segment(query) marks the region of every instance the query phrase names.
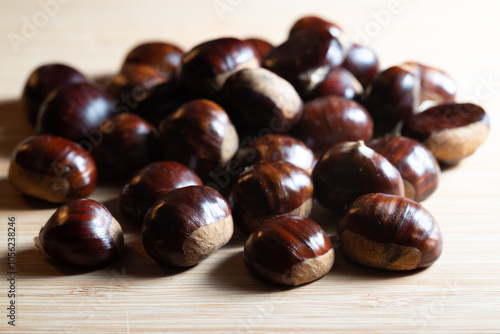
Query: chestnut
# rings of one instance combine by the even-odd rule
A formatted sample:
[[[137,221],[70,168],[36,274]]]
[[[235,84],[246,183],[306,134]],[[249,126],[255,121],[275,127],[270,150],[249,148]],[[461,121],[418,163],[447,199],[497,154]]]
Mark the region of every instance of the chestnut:
[[[343,62],[341,66],[354,75],[361,85],[365,88],[369,86],[379,71],[379,62],[377,57],[373,50],[365,46],[353,44],[347,49]]]
[[[290,30],[289,36],[291,36],[299,31],[310,30],[314,31],[327,32],[333,37],[340,38],[343,32],[342,29],[338,24],[324,20],[325,19],[315,16],[306,16],[301,18],[295,22]]]
[[[67,65],[54,63],[41,66],[34,70],[30,75],[24,87],[21,101],[23,110],[31,124],[35,125],[42,104],[46,97],[54,90],[61,86],[73,83],[85,82],[89,81],[84,75],[77,70]]]
[[[192,266],[207,258],[230,240],[234,231],[231,211],[227,202],[217,191],[209,187],[197,186],[190,186],[173,190],[154,204],[145,216],[142,230],[143,242],[146,252],[160,264],[181,267]]]
[[[273,45],[267,41],[263,39],[259,38],[249,38],[244,40],[246,42],[252,46],[254,48],[256,56],[262,60],[273,48]]]
[[[313,202],[313,186],[310,175],[304,170],[286,161],[262,161],[253,165],[239,175],[237,182],[229,196],[229,202],[231,206],[236,224],[241,231],[249,233],[255,230],[259,224],[268,218],[277,215],[295,215],[307,217],[311,213]]]
[[[25,194],[53,203],[61,203],[73,199],[86,197],[92,193],[97,183],[97,171],[95,163],[91,155],[82,147],[78,144],[60,137],[49,135],[38,135],[27,138],[17,145],[13,152],[8,177],[13,187]]]
[[[383,193],[404,196],[404,183],[399,171],[384,157],[368,147],[361,141],[340,143],[330,148],[318,161],[312,173],[315,191],[315,197],[320,204],[327,208],[342,213],[357,198],[368,193]]]
[[[342,48],[337,38],[333,37],[328,31],[319,31],[304,29],[296,32],[289,37],[287,41],[276,47],[267,54],[262,63],[263,67],[279,75],[291,83],[302,98],[306,98],[313,89],[326,78],[332,69],[340,65],[343,59],[343,53]]]
[[[143,218],[149,208],[158,200],[174,189],[190,186],[199,185],[203,185],[201,179],[191,170],[185,166],[175,161],[161,161],[151,163],[137,172],[122,188],[120,192],[120,208],[126,217],[138,223],[142,223]]]
[[[395,136],[389,135],[383,137],[372,139],[366,145],[382,155],[398,169],[403,179],[405,187],[405,197],[420,202],[429,197],[437,188],[439,180],[440,168],[436,160],[430,151],[422,144],[412,139],[402,136]]]
[[[166,117],[160,124],[159,128],[161,149],[165,159],[177,161],[184,164],[198,174],[202,179],[206,179],[210,173],[221,168],[231,159],[238,149],[239,141],[235,128],[223,108],[214,102],[203,99],[198,99],[185,104],[174,113]]]
[[[423,206],[409,199],[392,195],[376,193],[364,195],[355,200],[341,219],[338,226],[338,232],[343,253],[352,261],[370,267],[381,269],[397,271],[411,270],[430,266],[438,259],[442,251],[443,240],[439,226],[435,219]]]
[[[302,113],[302,100],[290,83],[270,71],[263,68],[257,68],[255,69],[244,69],[235,73],[228,78],[222,90],[223,99],[228,112],[232,118],[258,129],[268,128],[272,131],[282,133],[288,131],[299,119]]]
[[[91,152],[97,165],[100,177],[105,176],[105,177],[120,178],[129,177],[133,173],[157,158],[159,147],[157,130],[150,124],[137,115],[133,114],[122,113],[115,116],[101,124],[98,129],[102,135],[102,139],[99,144],[95,146]]]
[[[319,225],[310,219],[298,216],[285,216],[271,218],[263,222],[248,238],[244,247],[244,262],[249,271],[270,282],[290,286],[296,286],[311,282],[321,278],[330,271],[334,263],[334,250],[326,234]]]
[[[331,95],[343,97],[347,99],[354,99],[360,97],[363,91],[363,88],[359,82],[348,70],[339,67],[331,71],[331,73],[309,93],[308,99],[312,99],[317,97]]]
[[[373,122],[370,115],[363,106],[354,101],[334,96],[324,96],[311,100],[304,105],[303,116],[290,132],[291,135],[301,140],[319,156],[332,146],[344,141],[368,140],[372,137],[373,129]]]
[[[439,161],[445,164],[456,164],[462,159],[473,154],[478,147],[485,141],[489,131],[489,118],[484,109],[477,105],[469,103],[444,103],[430,108],[420,113],[414,115],[405,121],[402,130],[403,135],[417,140],[423,143]]]
[[[124,249],[124,239],[121,227],[117,220],[113,217],[107,208],[98,202],[90,199],[78,199],[69,202],[57,209],[40,231],[39,236],[35,240],[35,244],[42,247],[47,255],[58,262],[70,266],[85,268],[93,268],[105,266],[117,259]]]
[[[114,102],[112,97],[104,91],[88,83],[84,82],[64,86],[52,92],[47,98],[41,108],[38,117],[36,129],[38,134],[50,134],[62,137],[77,142],[81,143],[94,141],[94,132],[98,126],[114,114]]]
[[[180,81],[188,90],[192,95],[198,98],[203,98],[214,99],[224,84],[227,78],[236,71],[246,68],[255,68],[259,67],[260,62],[256,55],[253,47],[248,43],[235,38],[219,38],[221,39],[210,40],[196,46],[185,54],[182,58],[181,62],[179,75]]]

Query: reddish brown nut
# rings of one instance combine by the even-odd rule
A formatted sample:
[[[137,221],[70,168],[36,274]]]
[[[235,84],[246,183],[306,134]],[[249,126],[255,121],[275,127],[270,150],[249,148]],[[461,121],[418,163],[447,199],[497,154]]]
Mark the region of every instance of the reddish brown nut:
[[[420,85],[419,80],[413,68],[398,66],[393,66],[378,74],[374,79],[370,87],[365,101],[365,105],[373,117],[375,128],[375,133],[378,135],[385,134],[394,131],[399,122],[413,115],[417,110],[420,103]]]
[[[439,182],[440,168],[436,160],[430,151],[422,144],[412,139],[401,136],[386,136],[373,139],[366,144],[378,153],[382,155],[398,169],[403,179],[405,187],[405,197],[420,202],[429,197],[437,188]]]
[[[373,127],[373,122],[370,115],[363,106],[356,102],[339,97],[331,96],[325,96],[314,99],[308,102],[304,105],[303,116],[290,132],[293,136],[301,140],[319,156],[332,146],[344,141],[368,140],[372,137]]]
[[[267,41],[263,39],[259,38],[250,38],[243,40],[248,43],[254,48],[257,57],[261,59],[262,59],[273,49],[273,45]]]
[[[142,230],[143,242],[145,249],[150,256],[159,263],[165,265],[183,267],[195,265],[209,256],[229,241],[233,234],[233,223],[230,208],[225,199],[215,190],[208,187],[198,186],[191,186],[173,190],[154,204],[145,216]]]
[[[156,129],[150,124],[137,115],[131,114],[123,113],[115,116],[102,124],[98,129],[101,135],[101,141],[93,148],[92,153],[98,168],[100,177],[113,178],[122,178],[131,176],[136,171],[157,158],[158,152],[158,134]]]
[[[187,103],[160,123],[159,129],[160,135],[160,143],[165,160],[173,160],[182,163],[194,171],[203,179],[207,178],[211,172],[224,167],[237,151],[239,143],[237,133],[226,112],[217,104],[209,100],[199,99]]]
[[[291,35],[287,41],[270,51],[263,61],[263,66],[273,72],[284,78],[292,84],[302,98],[306,98],[311,91],[328,76],[331,70],[341,64],[343,57],[343,52],[339,41],[328,32],[324,31],[302,30]]]
[[[84,143],[92,143],[94,132],[100,124],[114,115],[114,102],[112,97],[102,90],[88,83],[84,82],[64,86],[52,92],[47,98],[41,108],[37,123],[37,132],[40,134],[50,134],[66,138],[84,145]]]
[[[105,206],[95,201],[88,199],[78,199],[67,203],[55,211],[40,231],[39,236],[35,241],[37,245],[41,245],[46,254],[55,260],[66,265],[87,268],[101,267],[110,263],[117,259],[123,250],[124,244],[123,232],[120,225]]]
[[[404,186],[402,177],[396,168],[385,158],[371,149],[365,146],[361,140],[357,142],[348,142],[337,144],[327,151],[319,160],[314,168],[312,176],[315,190],[315,196],[320,204],[332,210],[339,212],[345,211],[350,204],[357,198],[365,194],[372,193],[383,193],[404,196]]]
[[[260,62],[256,55],[253,47],[246,42],[235,38],[223,38],[208,41],[198,45],[184,55],[181,62],[180,71],[180,81],[194,97],[214,99],[215,98],[229,76],[239,70],[246,68],[257,68]]]
[[[81,82],[87,82],[88,80],[85,76],[75,69],[69,66],[62,64],[49,64],[38,67],[30,75],[24,87],[21,101],[22,105],[22,108],[27,116],[29,121],[32,125],[36,124],[37,119],[41,105],[47,96],[54,90],[64,85]]]
[[[137,172],[133,178],[126,184],[122,188],[120,194],[120,208],[126,217],[142,225],[143,218],[147,211],[156,201],[175,189],[184,187],[197,185],[202,186],[203,184],[201,180],[194,172],[178,162],[170,161],[164,161],[151,163]]]
[[[469,103],[450,103],[436,106],[414,115],[405,122],[402,129],[402,135],[413,138],[423,143],[433,154],[440,162],[447,164],[454,164],[458,162],[462,159],[473,154],[478,147],[485,141],[489,131],[489,118],[484,109],[477,105]]]
[[[313,187],[310,175],[305,171],[285,161],[262,161],[252,166],[240,175],[236,184],[229,198],[236,224],[242,232],[249,233],[253,231],[265,220],[276,215],[295,215],[307,217],[311,212],[313,201]]]
[[[364,88],[368,87],[372,82],[374,78],[377,74],[379,70],[379,62],[377,57],[373,50],[365,46],[360,45],[356,44],[352,44],[347,51],[343,62],[342,67],[346,69],[353,74]]]
[[[447,74],[442,70],[415,62],[407,62],[401,66],[408,68],[412,68],[415,72],[420,81],[420,103],[427,101],[433,101],[438,103],[453,102],[457,91],[457,87],[455,81]]]
[[[296,286],[311,282],[321,278],[331,270],[334,262],[334,250],[326,234],[319,225],[310,219],[297,216],[278,216],[267,220],[252,233],[247,240],[244,247],[244,261],[250,272],[270,282],[285,285]]]
[[[91,155],[79,145],[63,138],[50,135],[40,135],[27,138],[16,146],[13,152],[8,177],[13,187],[25,194],[54,203],[61,203],[73,199],[86,197],[92,193],[97,183],[97,171],[95,163]]]
[[[353,99],[359,97],[363,93],[363,88],[359,82],[348,70],[341,68],[336,68],[320,83],[311,91],[308,97],[310,99],[318,97],[330,95],[343,97],[347,99]]]
[[[442,251],[443,240],[438,224],[434,218],[426,209],[416,202],[402,197],[383,194],[368,194],[359,198],[351,204],[348,210],[341,220],[338,227],[338,234],[340,238],[342,251],[348,258],[357,263],[374,268],[397,271],[411,270],[430,266],[438,259]]]
[[[299,119],[302,114],[302,100],[291,84],[282,78],[268,70],[261,68],[254,69],[246,69],[236,72],[228,78],[222,90],[223,98],[231,117],[237,122],[252,126],[257,129],[269,129],[274,132],[283,133],[290,129]]]
[[[335,23],[327,21],[319,17],[315,16],[305,16],[296,21],[292,27],[290,31],[289,36],[291,36],[299,31],[311,30],[314,31],[327,32],[333,37],[339,38],[343,32],[341,27]]]

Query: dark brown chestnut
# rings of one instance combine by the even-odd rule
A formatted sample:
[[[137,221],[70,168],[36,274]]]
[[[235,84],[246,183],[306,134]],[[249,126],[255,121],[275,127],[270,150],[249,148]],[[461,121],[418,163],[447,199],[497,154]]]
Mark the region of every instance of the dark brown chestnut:
[[[38,115],[41,106],[46,97],[54,90],[64,85],[81,82],[87,82],[88,80],[84,75],[77,70],[67,65],[55,63],[57,64],[49,64],[41,66],[34,70],[29,76],[24,88],[21,101],[24,112],[27,116],[29,121],[32,125],[35,125],[37,120]]]
[[[382,155],[398,169],[403,179],[405,186],[405,197],[420,202],[429,197],[437,188],[439,182],[440,168],[436,160],[430,151],[422,144],[412,139],[402,136],[388,136],[372,139],[366,145]]]
[[[97,183],[97,168],[91,155],[82,146],[63,138],[50,135],[40,135],[27,138],[16,146],[13,152],[8,176],[9,180],[14,187],[23,193],[49,202],[60,203],[73,199],[86,197],[92,193]]]
[[[102,124],[98,129],[103,137],[100,143],[93,148],[92,153],[98,168],[100,177],[122,178],[131,176],[135,172],[157,158],[159,147],[157,130],[150,124],[137,115],[133,114],[122,113],[115,116]]]
[[[312,99],[317,97],[330,95],[343,97],[347,99],[354,99],[360,97],[363,92],[363,88],[359,82],[348,70],[339,67],[331,71],[331,73],[309,93],[308,99]]]
[[[346,210],[349,205],[357,198],[368,193],[383,193],[404,196],[404,187],[403,180],[398,170],[385,158],[368,147],[361,141],[355,142],[346,142],[338,144],[329,149],[318,161],[312,173],[315,191],[315,197],[322,206],[341,213]]]
[[[364,88],[368,87],[372,82],[379,70],[379,62],[377,56],[373,50],[365,46],[353,44],[347,50],[342,66],[344,68],[354,75]]]
[[[143,218],[147,211],[156,201],[175,189],[188,186],[203,185],[201,179],[191,170],[185,166],[177,162],[171,161],[152,162],[137,172],[131,180],[122,187],[120,194],[120,209],[128,218],[138,223],[142,223]]]
[[[328,21],[327,21],[322,18],[315,16],[305,16],[296,21],[293,25],[290,31],[289,36],[291,36],[299,31],[309,30],[323,32],[327,32],[333,37],[339,38],[343,33],[342,29],[338,24]]]
[[[229,114],[235,121],[238,125],[238,120],[246,125],[250,125],[257,129],[269,129],[273,132],[283,133],[289,130],[299,119],[302,113],[302,100],[291,84],[282,78],[268,70],[261,68],[254,69],[246,69],[236,72],[228,78],[222,90],[223,100]]]
[[[291,35],[289,39],[269,52],[262,63],[264,68],[268,69],[282,77],[291,83],[302,98],[306,98],[313,89],[326,78],[332,69],[340,65],[343,59],[343,52],[339,41],[328,32],[324,31],[306,30],[300,30]]]
[[[256,54],[261,60],[273,49],[273,45],[269,42],[263,39],[259,38],[249,38],[244,40],[246,42],[250,44],[254,49]]]
[[[473,154],[476,150],[485,140],[489,131],[489,118],[484,109],[477,105],[469,103],[447,103],[432,107],[420,113],[414,115],[405,121],[402,130],[403,135],[417,140],[423,143],[439,161],[445,164],[455,164],[464,158]]]
[[[182,163],[197,173],[202,179],[206,179],[211,172],[224,167],[237,151],[239,143],[236,131],[224,109],[214,102],[202,99],[198,99],[187,103],[171,115],[167,117],[159,125],[160,143],[165,160],[173,160]]]
[[[332,146],[344,141],[368,140],[372,137],[373,127],[373,122],[370,115],[363,106],[354,101],[334,96],[325,96],[314,99],[308,102],[304,105],[303,116],[290,132],[291,135],[301,140],[319,156]]]
[[[180,267],[193,266],[205,259],[224,245],[231,239],[234,231],[231,211],[227,202],[217,191],[209,187],[197,186],[190,186],[173,190],[154,204],[145,216],[142,230],[143,242],[146,251],[156,261],[161,264]]]
[[[285,216],[271,218],[263,222],[248,238],[244,247],[244,262],[249,271],[270,282],[290,286],[296,286],[311,282],[321,278],[330,271],[334,263],[334,250],[326,234],[319,225],[310,219],[298,216]]]
[[[304,170],[284,161],[262,161],[251,166],[240,175],[234,188],[229,197],[236,225],[245,233],[253,232],[264,220],[276,215],[295,215],[307,217],[311,213],[313,202],[313,187],[310,175]]]
[[[415,72],[420,81],[420,103],[427,101],[433,101],[437,103],[454,102],[455,97],[457,90],[456,82],[445,72],[439,69],[416,62],[407,62],[401,66],[408,68],[412,68]]]
[[[55,260],[66,265],[85,268],[92,268],[101,267],[110,263],[118,258],[124,248],[124,239],[121,227],[105,206],[91,199],[78,199],[67,203],[57,209],[40,231],[39,236],[35,241],[36,245],[41,245],[46,254]]]
[[[215,98],[229,76],[239,70],[246,68],[255,68],[259,67],[260,62],[256,55],[253,47],[248,43],[235,38],[221,38],[219,39],[211,40],[198,45],[189,51],[183,56],[180,67],[180,81],[188,90],[194,96],[200,98],[207,98],[211,99]]]
[[[340,238],[342,251],[348,258],[357,263],[374,268],[397,271],[411,270],[430,266],[438,259],[442,251],[443,241],[439,226],[433,216],[421,205],[411,200],[402,197],[384,194],[367,194],[354,201],[339,223],[338,228],[338,234]]]
[[[52,92],[47,98],[41,108],[37,122],[37,133],[42,134],[50,134],[62,137],[79,143],[86,146],[86,143],[91,143],[95,140],[94,133],[98,126],[113,115],[114,111],[114,103],[113,99],[109,94],[98,88],[88,83],[84,82],[64,86]]]

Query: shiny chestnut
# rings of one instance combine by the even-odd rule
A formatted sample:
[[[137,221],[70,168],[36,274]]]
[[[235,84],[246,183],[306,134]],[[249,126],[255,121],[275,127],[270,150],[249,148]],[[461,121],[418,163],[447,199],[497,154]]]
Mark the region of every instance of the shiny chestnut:
[[[158,154],[158,134],[156,129],[150,124],[137,115],[133,114],[122,113],[113,117],[99,126],[98,130],[101,134],[102,138],[100,142],[95,146],[91,152],[97,165],[100,177],[122,178],[131,176],[135,172],[157,158]]]
[[[273,45],[269,42],[268,41],[261,38],[249,38],[244,40],[246,42],[252,46],[254,48],[256,56],[258,56],[258,58],[262,60],[273,48]]]
[[[200,98],[207,98],[211,99],[215,98],[229,76],[239,70],[246,68],[257,68],[261,62],[256,56],[254,48],[248,43],[235,38],[219,38],[221,39],[210,40],[196,46],[185,54],[182,58],[180,68],[180,81],[188,90],[194,96]]]
[[[310,219],[298,216],[285,216],[271,218],[263,222],[248,238],[244,247],[244,262],[249,271],[270,282],[290,286],[296,286],[311,282],[321,278],[331,270],[334,262],[334,250],[326,234],[319,225]]]
[[[151,163],[137,172],[122,188],[120,192],[120,208],[126,217],[138,223],[142,223],[143,218],[149,208],[158,200],[174,189],[180,188],[188,186],[203,185],[201,179],[191,170],[185,166],[175,161],[162,161]]]
[[[439,182],[440,170],[439,165],[431,152],[422,144],[415,140],[402,136],[395,136],[389,135],[383,137],[372,139],[366,145],[382,155],[398,169],[403,179],[405,186],[405,197],[419,202],[424,200],[430,196],[437,188]]]
[[[341,213],[345,211],[348,206],[357,198],[368,193],[383,193],[404,196],[404,183],[399,171],[384,157],[368,147],[362,141],[346,142],[338,144],[329,149],[318,161],[312,173],[315,191],[315,197],[322,206]]]
[[[37,125],[37,133],[42,134],[50,134],[66,138],[82,144],[87,143],[92,143],[94,137],[94,133],[98,126],[114,114],[114,102],[112,97],[104,91],[88,83],[84,82],[64,86],[53,92],[48,96],[43,105],[38,116]]]
[[[332,146],[341,142],[346,141],[368,140],[372,137],[373,129],[373,119],[363,106],[354,101],[334,96],[325,96],[311,100],[304,105],[303,116],[290,132],[291,135],[301,140],[319,156]]]
[[[328,76],[311,91],[308,96],[308,99],[312,99],[317,97],[330,95],[343,97],[347,99],[351,99],[359,98],[363,92],[363,88],[355,76],[345,69],[338,67],[340,68],[333,69]]]
[[[120,225],[105,206],[93,200],[87,199],[78,199],[67,203],[58,209],[41,229],[36,242],[41,245],[46,254],[58,262],[66,265],[85,268],[101,267],[115,261],[123,251],[124,243],[123,233]]]
[[[84,75],[77,70],[67,65],[54,63],[41,66],[34,70],[30,75],[24,87],[21,101],[22,105],[22,108],[27,116],[29,121],[33,125],[35,125],[39,114],[40,108],[43,102],[52,91],[64,85],[82,82],[87,82],[88,80]]]
[[[305,171],[285,161],[262,161],[251,166],[239,176],[236,184],[229,197],[236,225],[245,233],[249,233],[253,231],[267,218],[277,215],[295,215],[307,217],[311,213],[313,202],[313,187],[310,175]]]
[[[374,51],[368,47],[356,44],[352,44],[347,50],[345,57],[341,66],[354,75],[361,85],[365,88],[369,86],[379,71],[379,63],[378,58]]]
[[[327,32],[333,37],[339,38],[343,32],[341,27],[337,24],[333,22],[324,19],[317,16],[305,16],[296,21],[292,26],[289,33],[289,37],[300,31],[310,30],[311,31]]]
[[[233,119],[238,120],[246,125],[250,125],[257,129],[269,129],[273,132],[283,133],[289,130],[299,119],[302,114],[302,100],[291,84],[282,78],[268,70],[261,68],[254,69],[246,69],[236,72],[228,78],[222,90],[222,94],[225,105],[230,115]]]
[[[97,183],[97,169],[93,158],[84,148],[73,142],[63,138],[50,135],[40,135],[27,138],[16,146],[13,152],[8,177],[13,187],[25,194],[54,203],[61,203],[73,199],[86,197],[92,193]]]
[[[445,164],[455,164],[464,158],[473,154],[476,150],[485,140],[488,134],[490,125],[489,118],[484,109],[477,105],[469,103],[447,103],[432,107],[420,113],[414,115],[405,121],[402,130],[402,134],[415,139],[423,143],[439,161]]]
[[[174,113],[164,119],[160,124],[159,128],[161,149],[164,159],[178,161],[196,172],[203,180],[212,172],[223,167],[236,152],[239,144],[238,136],[232,123],[224,109],[213,101],[198,99],[185,104]]]
[[[217,191],[209,187],[197,186],[191,186],[173,190],[154,204],[145,216],[142,230],[143,242],[146,251],[156,261],[161,264],[180,267],[193,266],[205,259],[224,245],[231,239],[233,232],[233,225],[231,211],[227,202]]]
[[[351,204],[348,210],[342,218],[338,226],[338,234],[340,238],[342,251],[348,258],[357,263],[374,268],[397,271],[411,270],[430,266],[438,259],[442,251],[443,241],[439,225],[432,215],[421,205],[411,200],[402,197],[384,194],[368,194],[359,198]]]

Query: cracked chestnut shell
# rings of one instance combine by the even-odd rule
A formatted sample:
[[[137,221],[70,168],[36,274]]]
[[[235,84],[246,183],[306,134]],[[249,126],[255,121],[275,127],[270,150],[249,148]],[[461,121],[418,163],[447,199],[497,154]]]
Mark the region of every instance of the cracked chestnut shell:
[[[262,223],[248,238],[244,247],[244,262],[249,271],[270,282],[290,286],[298,286],[321,278],[331,270],[334,262],[334,250],[326,234],[319,225],[310,219],[298,216],[278,216],[269,219]]]
[[[180,162],[196,172],[202,179],[206,179],[210,173],[224,167],[237,151],[239,143],[238,135],[230,119],[222,107],[210,100],[198,99],[185,104],[174,113],[166,117],[160,124],[159,129],[161,150],[165,160],[172,160]]]
[[[229,76],[241,69],[248,68],[255,68],[259,67],[260,62],[256,55],[253,47],[248,43],[235,38],[219,38],[221,39],[210,40],[196,46],[188,52],[182,57],[179,76],[181,84],[183,84],[194,97],[211,99],[215,98]]]
[[[346,142],[338,144],[329,149],[318,161],[312,173],[315,191],[315,197],[322,206],[338,212],[344,212],[355,199],[367,193],[383,193],[404,196],[405,192],[403,180],[398,170],[384,157],[366,146],[361,140],[357,142]]]
[[[27,138],[17,145],[13,152],[8,177],[13,187],[25,194],[53,203],[62,203],[73,199],[86,197],[92,193],[97,183],[97,169],[93,158],[85,149],[76,143],[63,138],[50,135],[38,135]]]
[[[429,197],[437,188],[439,182],[440,168],[438,163],[430,151],[424,145],[413,139],[402,136],[388,136],[372,139],[366,145],[389,160],[399,171],[403,179],[405,186],[405,197],[420,202]]]
[[[142,230],[143,244],[148,254],[159,263],[165,265],[183,267],[196,265],[224,245],[231,239],[233,232],[233,225],[231,211],[227,202],[217,191],[209,187],[197,186],[190,186],[173,190],[154,204],[145,216]]]
[[[307,217],[311,213],[313,202],[313,187],[310,175],[304,170],[284,161],[263,161],[253,165],[240,175],[234,188],[230,194],[229,199],[236,224],[240,230],[246,233],[252,232],[265,220],[276,215],[295,215]]]
[[[175,161],[152,162],[137,172],[122,188],[120,192],[120,210],[130,219],[141,224],[144,216],[149,208],[158,200],[174,189],[180,188],[188,186],[203,185],[201,179],[191,170],[185,166]]]
[[[415,139],[423,143],[439,161],[445,164],[455,164],[474,153],[479,146],[485,141],[489,131],[489,118],[484,109],[477,105],[469,103],[448,103],[432,107],[407,119],[404,124],[402,130],[402,135]]]
[[[368,140],[372,137],[373,127],[373,123],[372,118],[363,106],[354,101],[334,96],[326,96],[317,98],[306,103],[303,110],[303,116],[290,132],[291,135],[301,140],[319,156],[332,146],[344,141]]]
[[[120,225],[105,206],[95,201],[88,199],[78,199],[67,203],[55,211],[40,231],[37,243],[41,245],[46,254],[55,260],[66,265],[87,268],[101,267],[110,263],[118,258],[124,247],[123,233]]]
[[[365,46],[353,44],[347,50],[342,66],[356,77],[360,84],[365,88],[369,86],[379,71],[379,62],[377,56],[373,50]]]
[[[357,263],[374,268],[397,271],[411,270],[430,266],[438,259],[442,251],[443,241],[439,225],[431,214],[419,204],[406,198],[384,194],[367,194],[353,202],[339,223],[338,234],[340,238],[342,251],[348,258]]]

